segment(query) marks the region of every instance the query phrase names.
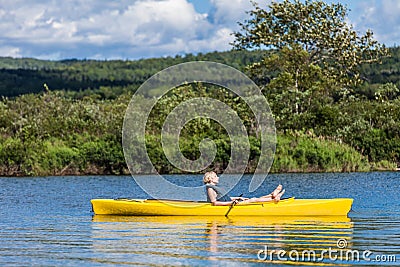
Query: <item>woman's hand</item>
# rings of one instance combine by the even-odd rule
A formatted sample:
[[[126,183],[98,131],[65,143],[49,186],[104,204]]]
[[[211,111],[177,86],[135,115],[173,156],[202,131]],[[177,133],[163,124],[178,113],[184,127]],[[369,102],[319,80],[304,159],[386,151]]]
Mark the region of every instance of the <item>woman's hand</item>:
[[[234,200],[232,201],[243,201],[248,200],[248,198],[240,197],[231,198]]]

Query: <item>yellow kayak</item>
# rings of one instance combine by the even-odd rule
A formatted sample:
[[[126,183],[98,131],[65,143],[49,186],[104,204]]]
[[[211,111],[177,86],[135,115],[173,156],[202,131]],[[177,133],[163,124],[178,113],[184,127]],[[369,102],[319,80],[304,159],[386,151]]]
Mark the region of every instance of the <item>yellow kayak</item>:
[[[98,215],[112,215],[135,216],[224,216],[231,206],[214,206],[206,202],[185,201],[177,200],[131,199],[92,199],[91,201],[94,213]],[[301,199],[289,198],[277,202],[239,203],[230,210],[229,216],[343,216],[347,215],[351,208],[354,199],[347,198],[325,199]]]

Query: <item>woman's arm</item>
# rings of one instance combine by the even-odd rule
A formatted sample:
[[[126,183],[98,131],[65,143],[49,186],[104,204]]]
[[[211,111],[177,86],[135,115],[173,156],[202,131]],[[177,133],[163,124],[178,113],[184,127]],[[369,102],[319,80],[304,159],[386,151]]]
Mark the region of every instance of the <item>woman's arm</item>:
[[[234,200],[226,202],[222,201],[219,201],[216,199],[217,195],[215,191],[211,188],[207,188],[207,193],[213,206],[228,206],[232,204]]]
[[[233,201],[226,202],[220,201],[216,201],[212,202],[212,205],[215,206],[228,206],[232,205],[232,203],[236,200],[231,200]]]

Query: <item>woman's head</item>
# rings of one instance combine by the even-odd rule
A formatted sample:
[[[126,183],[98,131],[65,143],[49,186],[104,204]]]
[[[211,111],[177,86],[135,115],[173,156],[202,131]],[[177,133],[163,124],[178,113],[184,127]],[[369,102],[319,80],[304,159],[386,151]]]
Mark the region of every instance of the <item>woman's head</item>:
[[[213,171],[211,171],[206,173],[205,172],[203,179],[204,184],[213,183],[218,183],[218,178],[217,174]]]

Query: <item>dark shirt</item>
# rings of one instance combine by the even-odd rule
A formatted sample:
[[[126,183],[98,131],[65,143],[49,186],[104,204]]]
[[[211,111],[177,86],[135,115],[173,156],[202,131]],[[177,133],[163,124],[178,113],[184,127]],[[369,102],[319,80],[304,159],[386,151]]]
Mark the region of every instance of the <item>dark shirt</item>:
[[[231,199],[224,189],[217,186],[216,185],[206,184],[206,188],[207,202],[210,202],[211,204],[211,200],[208,193],[208,188],[212,188],[216,193],[217,195],[216,200],[217,198],[217,201],[227,202],[231,201]]]

